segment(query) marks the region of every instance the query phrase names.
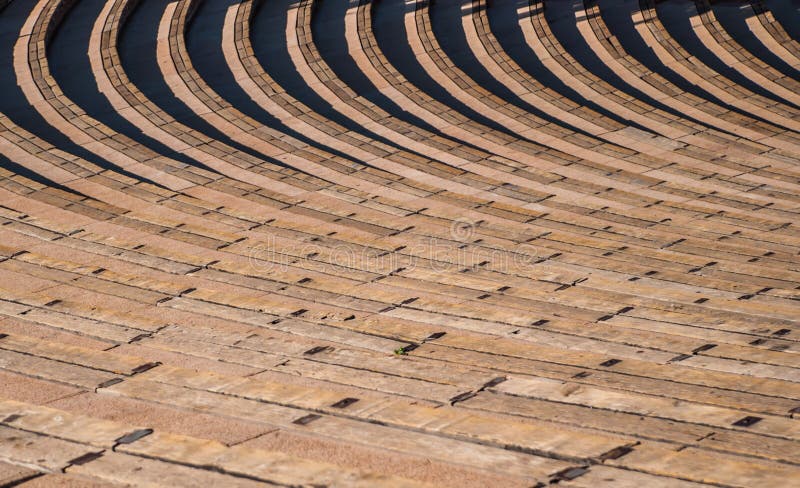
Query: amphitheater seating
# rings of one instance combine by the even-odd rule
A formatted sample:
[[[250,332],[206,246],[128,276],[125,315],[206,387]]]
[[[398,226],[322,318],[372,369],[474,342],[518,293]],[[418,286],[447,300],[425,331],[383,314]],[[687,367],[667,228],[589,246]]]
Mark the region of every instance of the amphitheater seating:
[[[717,20],[707,0],[698,0],[695,6],[698,18],[693,18],[692,25],[698,35],[717,57],[728,65],[734,67],[737,72],[755,81],[760,81],[763,87],[767,88],[774,94],[796,105],[798,99],[797,95],[798,83],[793,79],[784,75],[768,64],[755,58],[729,35]]]
[[[753,14],[745,19],[746,24],[751,32],[760,42],[763,46],[769,49],[769,51],[796,70],[800,67],[800,61],[798,57],[797,43],[792,41],[788,35],[783,29],[775,20],[771,12],[759,2],[753,2],[751,6]]]
[[[800,47],[797,40],[792,38],[786,31],[780,20],[776,18],[772,11],[771,12],[763,2],[759,1],[753,3],[752,7],[760,22],[773,38],[783,47],[789,51],[796,59],[800,53]]]
[[[0,486],[519,486],[788,487],[800,484],[800,343],[800,231],[799,43],[762,1],[745,2],[736,13],[753,37],[742,43],[706,0],[556,2],[552,0],[276,1],[0,0],[0,87],[7,91],[0,103]],[[673,24],[678,6],[701,45],[682,44]]]
[[[503,55],[497,42],[490,33],[483,30],[482,33],[483,36],[482,41],[485,45],[491,46],[494,52],[492,56],[485,56],[475,55],[479,59],[486,59],[487,61],[493,57],[499,57],[504,61],[504,65],[512,66],[516,63],[506,56],[503,60]],[[522,81],[512,90],[523,99],[529,92],[524,85],[532,83],[531,80],[524,78],[519,75],[520,68],[517,66],[515,71],[505,70],[510,77],[518,77]],[[485,21],[485,9],[479,5],[474,3],[475,9],[473,9],[473,17],[479,16],[484,17],[484,23],[477,22],[473,23],[466,20],[464,22],[465,31],[472,31],[472,27],[479,28],[479,26],[489,24]],[[662,155],[674,161],[679,160],[680,156],[674,150],[669,152],[665,151],[660,151]],[[679,150],[691,151],[694,154],[701,154],[702,149],[689,146],[682,146]],[[646,140],[654,139],[657,144],[664,141],[655,139],[652,135],[648,137],[644,134]],[[473,49],[481,50],[482,46],[473,41],[472,46],[476,46]],[[586,119],[593,121],[602,118],[598,115]],[[499,64],[495,64],[495,69],[501,72],[503,71]],[[562,113],[558,110],[553,110],[553,112],[558,114],[563,119]],[[478,37],[478,33],[467,35],[468,40],[472,36]],[[709,161],[700,164],[708,167]],[[463,19],[468,19],[469,17],[463,15]],[[690,158],[688,164],[692,164],[693,162]],[[491,67],[486,70],[492,71]],[[670,170],[675,169],[673,165]],[[710,183],[707,177],[706,182]],[[538,84],[539,88],[543,85]],[[599,137],[607,136],[604,134]],[[648,151],[648,149],[643,150]]]
[[[781,104],[753,92],[729,79],[724,75],[717,72],[692,55],[672,37],[660,19],[654,2],[647,0],[640,0],[639,10],[633,10],[632,14],[636,27],[647,43],[659,56],[666,65],[688,80],[696,82],[714,96],[726,102],[751,112],[772,122],[797,131],[797,125],[794,120],[798,113],[793,107]]]
[[[616,37],[612,35],[601,14],[597,4],[576,13],[577,25],[587,42],[594,47],[593,51],[603,60],[605,64],[628,83],[659,101],[668,101],[676,107],[680,107],[687,115],[716,127],[718,131],[711,132],[711,137],[729,139],[729,135],[722,131],[749,135],[751,140],[759,141],[758,145],[748,147],[748,140],[738,140],[743,146],[743,150],[762,152],[769,149],[760,144],[770,144],[774,147],[790,151],[795,149],[783,139],[792,136],[791,132],[774,126],[770,127],[759,121],[740,113],[734,114],[731,110],[721,106],[716,106],[687,92],[657,73],[649,69],[628,53]],[[585,27],[591,26],[591,31]]]

